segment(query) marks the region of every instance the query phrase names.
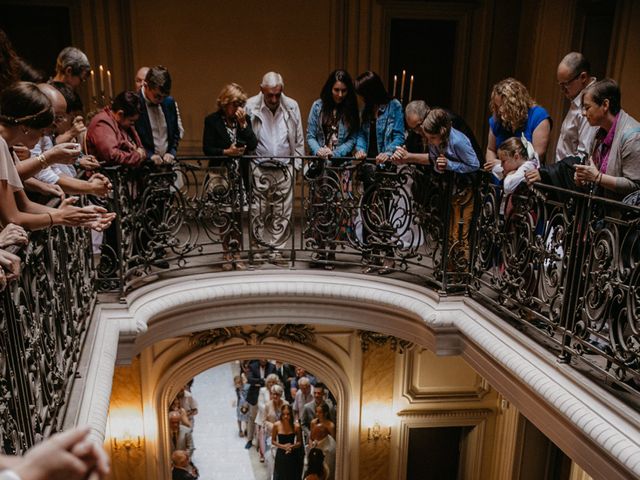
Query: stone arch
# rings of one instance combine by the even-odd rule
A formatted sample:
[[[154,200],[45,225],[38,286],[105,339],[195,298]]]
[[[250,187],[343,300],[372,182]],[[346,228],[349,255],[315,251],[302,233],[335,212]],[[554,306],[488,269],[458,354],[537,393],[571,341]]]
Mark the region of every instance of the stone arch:
[[[336,440],[338,445],[336,462],[338,478],[357,478],[357,462],[349,462],[343,461],[353,455],[357,455],[360,417],[360,391],[356,388],[359,380],[345,371],[339,364],[322,352],[313,349],[306,345],[294,345],[277,342],[251,346],[240,344],[225,345],[219,348],[204,347],[187,354],[179,360],[155,382],[155,387],[148,398],[143,399],[143,404],[150,407],[150,412],[144,411],[145,430],[149,427],[153,428],[150,422],[154,423],[159,432],[166,432],[169,427],[165,413],[170,400],[184,383],[198,374],[218,365],[245,358],[270,358],[289,361],[306,368],[321,377],[336,398],[337,402]],[[147,446],[147,458],[158,458],[156,471],[148,470],[148,478],[169,478],[169,441],[167,435],[157,434],[157,442],[150,442]]]

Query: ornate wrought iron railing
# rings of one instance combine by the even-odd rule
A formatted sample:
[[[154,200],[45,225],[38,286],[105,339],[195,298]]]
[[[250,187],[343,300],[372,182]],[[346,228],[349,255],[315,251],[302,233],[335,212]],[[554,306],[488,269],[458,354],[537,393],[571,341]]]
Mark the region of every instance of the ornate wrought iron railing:
[[[5,452],[20,451],[61,424],[96,292],[115,292],[122,298],[133,289],[162,277],[243,268],[296,268],[300,266],[382,274],[430,286],[443,294],[466,293],[555,352],[560,360],[581,369],[637,406],[640,396],[639,286],[640,282],[640,209],[584,193],[568,191],[542,185],[507,196],[482,173],[467,175],[441,174],[422,166],[378,166],[373,162],[339,158],[327,163],[315,157],[261,161],[255,158],[234,159],[184,158],[173,166],[104,169],[114,184],[114,193],[104,204],[118,215],[111,229],[105,232],[99,263],[93,268],[90,238],[86,230],[59,228],[33,235],[25,254],[26,266],[18,283],[3,293],[0,316],[0,438]]]
[[[0,447],[4,453],[20,453],[42,438],[60,429],[66,410],[68,397],[75,378],[96,295],[93,283],[91,236],[88,230],[57,227],[32,234],[28,246],[21,251],[17,248],[12,251],[23,256],[23,267],[20,277],[1,294],[0,311]]]
[[[133,171],[119,168],[108,170],[117,191],[109,206],[120,214],[116,227],[104,248],[100,269],[100,288],[120,291],[120,295],[160,276],[217,269],[309,266],[384,274],[429,285],[442,293],[464,292],[532,334],[558,354],[558,358],[597,375],[635,398],[640,388],[637,288],[640,276],[638,230],[639,210],[607,199],[542,185],[508,197],[482,173],[466,175],[442,174],[420,165],[376,166],[375,162],[335,159],[329,162],[313,157],[262,161],[252,156],[238,160],[189,157],[170,167],[147,167]]]

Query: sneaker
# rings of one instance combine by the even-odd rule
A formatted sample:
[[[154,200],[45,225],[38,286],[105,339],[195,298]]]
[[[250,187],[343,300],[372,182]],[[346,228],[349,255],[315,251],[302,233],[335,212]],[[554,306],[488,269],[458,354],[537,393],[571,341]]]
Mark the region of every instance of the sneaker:
[[[248,450],[252,448],[252,441],[249,441],[246,443],[244,448]]]

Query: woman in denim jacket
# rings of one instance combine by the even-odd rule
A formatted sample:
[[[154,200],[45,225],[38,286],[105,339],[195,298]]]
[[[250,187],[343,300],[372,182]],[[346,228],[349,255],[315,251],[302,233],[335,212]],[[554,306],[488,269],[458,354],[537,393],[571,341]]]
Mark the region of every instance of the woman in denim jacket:
[[[360,130],[357,137],[355,159],[375,159],[375,163],[364,163],[360,168],[360,178],[363,188],[363,196],[361,203],[364,208],[361,212],[362,239],[365,265],[363,269],[365,273],[376,271],[383,273],[390,273],[395,265],[393,258],[393,245],[397,243],[396,233],[397,221],[398,195],[389,195],[389,189],[376,189],[376,178],[381,172],[393,171],[395,167],[391,158],[396,149],[404,143],[404,117],[401,103],[389,95],[380,77],[375,72],[367,71],[356,78],[356,91],[363,99],[365,104],[363,109]],[[381,250],[385,252],[384,259],[380,256]]]
[[[324,160],[331,158],[330,167],[339,167],[345,163],[343,158],[352,155],[359,126],[357,99],[354,84],[349,74],[343,70],[336,70],[330,74],[321,91],[320,98],[314,102],[308,118],[307,139],[310,153]],[[320,251],[311,266],[324,265],[325,269],[333,269],[334,252],[337,240],[341,239],[341,230],[348,228],[349,220],[344,218],[343,211],[340,206],[350,193],[350,170],[340,168],[325,168],[325,161],[316,161],[307,172],[311,188],[310,193],[311,214],[310,234],[316,242],[317,247],[321,250],[328,248],[330,252]]]
[[[367,71],[358,76],[356,80],[356,91],[363,99],[365,103],[362,115],[361,127],[357,135],[355,157],[359,159],[370,158],[375,158],[378,163],[388,162],[395,151],[396,147],[401,146],[404,142],[404,122],[403,109],[401,103],[390,96],[385,88],[381,79],[375,72]],[[375,123],[376,128],[372,130],[371,125]]]
[[[321,91],[320,98],[313,103],[308,119],[307,136],[307,141],[311,155],[316,155],[325,159],[329,157],[335,158],[346,157],[351,155],[355,145],[356,137],[359,127],[358,109],[355,88],[349,74],[343,70],[336,70],[330,74]]]

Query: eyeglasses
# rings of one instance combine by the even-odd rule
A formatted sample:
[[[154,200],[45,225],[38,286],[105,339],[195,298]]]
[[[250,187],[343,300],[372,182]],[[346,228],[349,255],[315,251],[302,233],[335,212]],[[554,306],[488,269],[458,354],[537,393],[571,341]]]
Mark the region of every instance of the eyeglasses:
[[[558,82],[558,86],[562,89],[564,89],[566,88],[577,79],[581,76],[582,72],[581,72],[569,80],[564,82]]]
[[[238,108],[246,106],[244,101],[235,101],[231,103],[233,106]]]

